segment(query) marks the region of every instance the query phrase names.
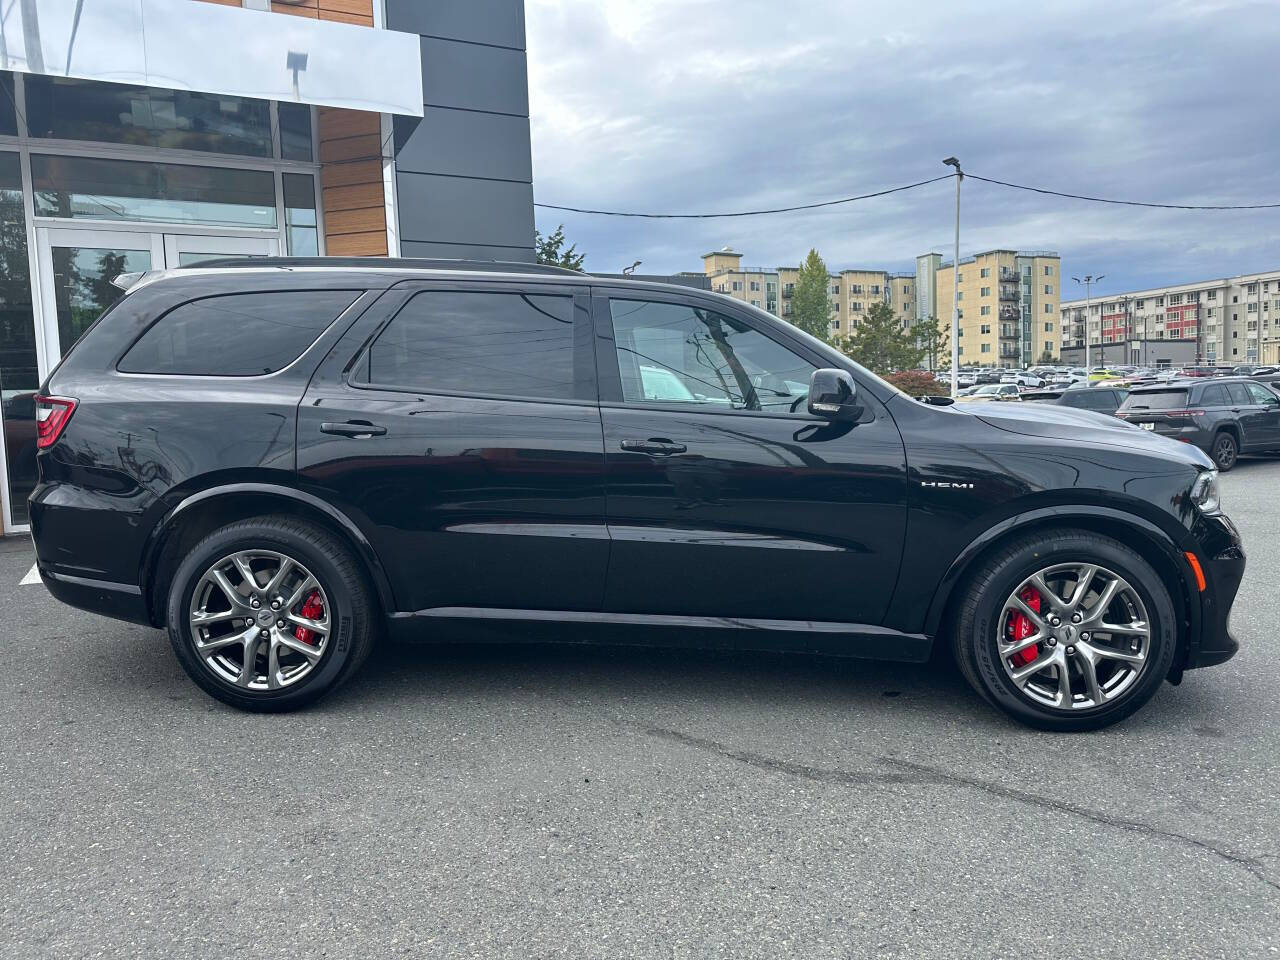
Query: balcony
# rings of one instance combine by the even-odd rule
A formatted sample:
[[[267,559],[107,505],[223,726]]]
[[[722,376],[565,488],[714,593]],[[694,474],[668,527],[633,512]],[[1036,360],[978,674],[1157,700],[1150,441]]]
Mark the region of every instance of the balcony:
[[[999,288],[999,300],[1016,301],[1020,299],[1020,293],[1018,285],[1014,284],[1006,284],[1002,283]]]
[[[1017,271],[1007,268],[1001,268],[999,274],[999,280],[1003,283],[1012,283],[1016,284],[1021,282]]]
[[[1021,312],[1019,308],[1001,305],[999,312],[999,319],[1002,321],[1017,321],[1021,319]]]

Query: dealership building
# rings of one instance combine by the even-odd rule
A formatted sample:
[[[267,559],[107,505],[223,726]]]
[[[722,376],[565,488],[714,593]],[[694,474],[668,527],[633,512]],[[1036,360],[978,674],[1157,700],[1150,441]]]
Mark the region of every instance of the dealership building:
[[[25,530],[27,496],[35,481],[33,394],[43,377],[118,292],[109,281],[119,273],[193,265],[215,257],[289,255],[395,256],[533,260],[533,215],[523,0],[11,0],[0,22],[0,384],[3,398],[3,521],[5,533]]]

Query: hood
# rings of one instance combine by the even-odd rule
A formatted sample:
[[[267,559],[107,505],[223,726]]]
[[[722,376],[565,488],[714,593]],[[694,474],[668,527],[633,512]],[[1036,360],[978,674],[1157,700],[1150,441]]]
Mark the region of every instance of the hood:
[[[1206,454],[1193,445],[1179,442],[1133,426],[1113,416],[1092,411],[1047,404],[994,402],[944,408],[966,416],[974,416],[995,428],[1023,436],[1119,446],[1160,455],[1203,469],[1213,469],[1213,464]]]

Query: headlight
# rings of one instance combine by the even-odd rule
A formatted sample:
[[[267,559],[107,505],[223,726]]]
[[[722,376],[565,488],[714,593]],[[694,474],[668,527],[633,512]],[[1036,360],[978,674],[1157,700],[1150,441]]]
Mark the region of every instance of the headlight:
[[[1192,500],[1201,512],[1207,515],[1214,515],[1220,513],[1220,502],[1217,470],[1210,470],[1201,473],[1193,485],[1191,492]]]

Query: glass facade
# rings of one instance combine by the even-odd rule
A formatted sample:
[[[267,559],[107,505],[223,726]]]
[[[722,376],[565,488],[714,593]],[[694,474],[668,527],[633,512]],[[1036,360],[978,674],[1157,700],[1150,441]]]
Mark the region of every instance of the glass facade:
[[[31,160],[36,216],[199,224],[263,229],[276,227],[274,176],[270,171],[233,169],[70,156],[52,156],[33,154]]]
[[[121,292],[111,282],[120,273],[194,265],[211,258],[290,254],[310,257],[323,252],[312,107],[237,97],[0,71],[0,440],[4,453],[5,533],[28,522],[26,501],[36,482],[34,398],[42,377]]]
[[[19,157],[18,153],[4,152],[0,154],[0,395],[2,399],[3,433],[13,518],[16,523],[27,523],[26,499],[35,483],[35,442],[34,397],[40,381],[35,338],[35,323]]]

